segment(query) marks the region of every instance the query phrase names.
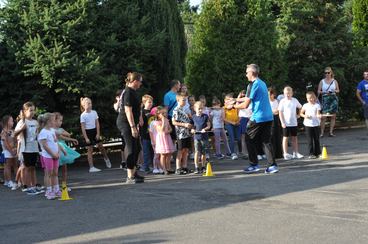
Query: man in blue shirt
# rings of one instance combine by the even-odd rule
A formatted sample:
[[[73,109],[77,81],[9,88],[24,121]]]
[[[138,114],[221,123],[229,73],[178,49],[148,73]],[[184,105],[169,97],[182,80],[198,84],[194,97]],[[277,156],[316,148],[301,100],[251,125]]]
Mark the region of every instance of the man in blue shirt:
[[[368,70],[366,70],[365,72],[364,70],[363,77],[364,77],[362,81],[358,84],[357,88],[356,95],[359,101],[362,103],[363,107],[364,115],[367,128],[368,130]]]
[[[248,123],[247,128],[246,141],[250,162],[250,166],[244,169],[245,173],[254,173],[259,171],[260,169],[258,165],[257,150],[257,145],[262,145],[264,151],[266,155],[269,164],[265,172],[268,174],[275,173],[279,171],[273,155],[271,140],[271,130],[273,119],[273,115],[269,100],[267,87],[264,81],[263,81],[258,77],[259,71],[258,65],[254,64],[248,64],[246,70],[246,76],[250,83],[251,88],[249,97],[238,98],[236,102],[241,102],[235,108],[247,108],[252,102],[252,115]]]
[[[172,129],[171,136],[172,140],[176,141],[176,137],[175,128],[172,123],[173,112],[175,108],[176,108],[178,104],[177,101],[176,96],[181,86],[181,84],[179,80],[172,80],[170,83],[170,89],[164,96],[164,105],[166,108],[168,112],[168,117],[170,125]]]

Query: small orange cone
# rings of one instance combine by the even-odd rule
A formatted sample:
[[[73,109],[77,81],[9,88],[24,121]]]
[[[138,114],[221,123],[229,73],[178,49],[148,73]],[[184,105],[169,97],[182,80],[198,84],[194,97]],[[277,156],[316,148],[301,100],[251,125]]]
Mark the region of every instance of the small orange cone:
[[[202,175],[204,176],[209,177],[215,176],[214,175],[212,171],[212,168],[210,162],[207,162],[206,169],[206,173]]]
[[[71,200],[73,199],[69,197],[67,186],[65,182],[63,182],[62,185],[62,195],[60,199],[58,200],[64,201]]]
[[[328,156],[327,150],[325,145],[323,145],[322,156],[322,160],[328,160],[329,157]]]

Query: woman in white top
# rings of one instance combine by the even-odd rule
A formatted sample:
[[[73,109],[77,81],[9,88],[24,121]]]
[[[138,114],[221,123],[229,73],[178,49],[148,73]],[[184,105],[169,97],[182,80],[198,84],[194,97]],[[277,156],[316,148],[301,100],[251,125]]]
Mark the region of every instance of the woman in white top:
[[[334,78],[334,74],[331,67],[325,67],[325,78],[320,81],[318,88],[318,97],[322,94],[322,109],[321,128],[321,132],[320,136],[323,137],[324,133],[326,118],[329,117],[331,118],[330,123],[330,131],[329,136],[332,137],[336,136],[333,133],[336,120],[336,114],[338,110],[338,99],[337,95],[340,91],[338,82]]]

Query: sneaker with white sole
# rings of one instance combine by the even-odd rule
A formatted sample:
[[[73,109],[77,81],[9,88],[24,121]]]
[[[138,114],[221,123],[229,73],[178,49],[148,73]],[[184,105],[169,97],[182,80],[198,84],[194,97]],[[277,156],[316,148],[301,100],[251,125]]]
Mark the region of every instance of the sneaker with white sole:
[[[275,165],[268,167],[265,171],[266,174],[271,174],[279,172],[279,170],[277,166]]]
[[[54,200],[56,197],[55,193],[51,191],[50,192],[46,192],[45,196],[47,200]]]
[[[295,159],[300,159],[304,157],[305,156],[297,152],[294,152],[292,158]]]
[[[18,183],[14,183],[11,189],[13,191],[18,189],[21,185]]]
[[[258,160],[262,160],[263,159],[261,155],[257,155],[257,158]]]
[[[104,160],[107,168],[111,168],[112,164],[111,166],[111,162],[109,158],[105,159]]]
[[[289,160],[292,159],[292,155],[288,153],[285,153],[283,156],[285,160]]]
[[[255,173],[259,171],[260,171],[260,169],[258,165],[252,166],[252,165],[244,169],[244,171],[246,174],[250,174]]]
[[[90,173],[100,172],[101,170],[95,167],[91,167],[89,170],[89,174]]]
[[[232,161],[233,160],[237,160],[238,158],[238,157],[236,153],[232,153],[231,156]]]
[[[155,169],[157,168],[153,169],[153,172],[151,173],[156,174],[160,174],[160,173],[159,169]]]

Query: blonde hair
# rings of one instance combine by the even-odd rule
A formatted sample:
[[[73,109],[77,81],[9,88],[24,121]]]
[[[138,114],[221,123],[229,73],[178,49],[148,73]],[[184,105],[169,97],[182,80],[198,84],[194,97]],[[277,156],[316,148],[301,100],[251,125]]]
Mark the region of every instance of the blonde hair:
[[[285,86],[283,90],[285,93],[285,91],[293,93],[293,89],[289,86]]]
[[[309,95],[315,98],[317,98],[315,93],[312,91],[308,91],[306,94],[307,97]]]
[[[55,118],[57,116],[53,113],[50,113],[49,112],[39,115],[37,119],[39,124],[39,128],[38,132],[39,131],[45,127],[50,119],[53,117]]]
[[[150,95],[146,94],[142,96],[142,105],[143,105],[149,100],[153,101],[153,97]]]
[[[80,106],[81,112],[84,112],[85,111],[83,106],[85,102],[89,100],[91,102],[93,101],[88,97],[81,97],[80,100]]]
[[[334,73],[331,67],[326,67],[324,70],[324,72],[330,72],[331,76],[331,78],[334,78]]]
[[[24,120],[25,118],[25,114],[23,113],[27,110],[32,107],[35,107],[34,103],[29,101],[25,103],[24,103],[22,107],[22,110],[21,110],[19,115],[17,119],[18,120]]]
[[[194,106],[194,109],[198,108],[203,107],[203,103],[200,101],[196,101],[193,106]]]
[[[62,118],[64,116],[59,112],[54,112],[55,118],[56,119]]]
[[[166,108],[162,106],[158,106],[155,113],[155,119],[158,120],[159,120],[158,116],[161,114],[162,114],[163,111],[167,111],[167,109]]]

